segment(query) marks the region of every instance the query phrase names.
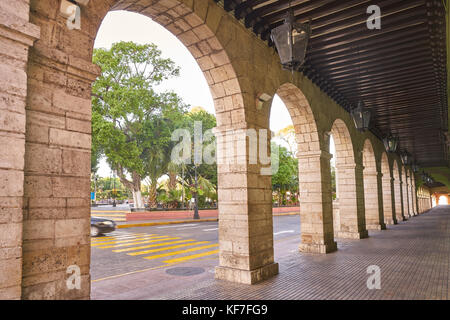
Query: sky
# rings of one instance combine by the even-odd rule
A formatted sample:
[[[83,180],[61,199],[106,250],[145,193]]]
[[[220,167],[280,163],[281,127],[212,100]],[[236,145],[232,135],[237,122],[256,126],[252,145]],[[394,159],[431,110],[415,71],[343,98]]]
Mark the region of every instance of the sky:
[[[196,61],[186,47],[170,32],[149,18],[140,14],[124,11],[113,11],[108,13],[103,21],[97,36],[94,47],[109,49],[113,43],[121,41],[131,41],[141,44],[155,43],[162,52],[163,58],[169,58],[174,61],[176,65],[180,67],[180,76],[166,81],[157,89],[162,91],[171,90],[177,93],[184,101],[192,107],[196,106],[200,106],[211,113],[215,113],[213,100],[208,85],[204,76]],[[272,109],[270,120],[270,130],[276,132],[293,123],[285,106],[279,97],[275,96],[273,100]],[[98,174],[101,176],[106,177],[111,175],[111,171],[104,158],[100,163]]]

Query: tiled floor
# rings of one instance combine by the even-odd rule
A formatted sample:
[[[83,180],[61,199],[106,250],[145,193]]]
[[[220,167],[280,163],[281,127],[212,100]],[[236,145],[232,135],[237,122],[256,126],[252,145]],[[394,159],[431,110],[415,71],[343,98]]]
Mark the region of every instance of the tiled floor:
[[[371,232],[368,239],[352,241],[338,241],[339,251],[326,255],[312,255],[295,252],[277,259],[280,264],[280,274],[274,278],[253,286],[230,283],[209,278],[198,282],[193,286],[168,295],[148,296],[141,292],[140,298],[155,299],[283,299],[450,299],[450,206],[440,206],[424,214],[412,218],[395,226],[390,226],[384,231]],[[381,289],[368,290],[366,283],[370,275],[366,269],[372,265],[379,266],[381,271]]]

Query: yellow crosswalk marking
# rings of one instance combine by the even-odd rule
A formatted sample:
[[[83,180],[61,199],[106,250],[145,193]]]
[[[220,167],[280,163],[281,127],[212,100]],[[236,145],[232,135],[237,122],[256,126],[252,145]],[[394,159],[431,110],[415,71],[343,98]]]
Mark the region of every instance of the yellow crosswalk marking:
[[[133,251],[142,249],[146,249],[148,248],[161,246],[188,242],[195,241],[197,240],[191,239],[186,239],[188,240],[183,240],[167,242],[149,245],[142,246],[129,248],[116,250],[113,250],[113,252],[117,252],[118,253],[122,252]]]
[[[109,240],[109,241],[114,240],[118,240],[128,238],[133,238],[147,236],[151,236],[154,234],[138,234],[134,235],[126,235],[114,236],[98,238],[92,238],[91,241],[97,243],[97,242],[101,242]]]
[[[212,251],[196,254],[178,258],[176,258],[164,261],[163,262],[168,264],[175,263],[183,262],[189,260],[194,259],[205,256],[210,255],[216,254],[220,251],[219,250],[215,250],[213,251]]]
[[[153,249],[149,250],[141,251],[136,252],[128,253],[128,255],[135,256],[140,255],[157,252],[164,251],[172,249],[176,249],[178,248],[190,246],[203,244],[210,243],[209,241],[201,241],[203,242],[198,242],[183,244],[168,247]]]
[[[113,245],[105,246],[100,246],[97,248],[101,248],[103,249],[108,248],[112,248],[128,246],[134,246],[134,245],[150,243],[162,241],[171,240],[175,240],[182,239],[179,237],[175,237],[171,238],[165,238],[153,240],[148,240],[139,242],[131,243],[126,243]]]
[[[213,244],[211,245],[204,246],[188,249],[179,251],[171,252],[163,254],[144,257],[144,259],[155,259],[173,255],[179,254],[196,251],[203,249],[214,247],[219,245],[217,244]]]
[[[91,243],[91,246],[100,246],[112,244],[125,243],[140,241],[150,239],[154,239],[168,237],[170,236],[146,236],[144,237],[143,237],[132,239],[121,240],[105,242],[97,243]]]

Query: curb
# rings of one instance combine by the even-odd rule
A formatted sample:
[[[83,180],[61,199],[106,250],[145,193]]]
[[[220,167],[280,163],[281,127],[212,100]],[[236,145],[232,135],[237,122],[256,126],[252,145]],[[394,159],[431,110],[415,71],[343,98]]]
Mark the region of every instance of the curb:
[[[169,221],[159,222],[151,222],[145,223],[129,224],[117,225],[116,228],[119,229],[137,227],[142,227],[153,226],[164,225],[179,224],[197,222],[216,222],[219,220],[216,218],[212,219],[208,219],[192,220],[194,219],[188,220]],[[274,216],[288,216],[299,215],[299,213],[297,212],[294,212],[290,213],[286,213],[274,214]]]
[[[216,222],[219,220],[217,219],[205,219],[195,220],[191,219],[192,220],[167,221],[163,222],[153,222],[145,223],[131,224],[117,225],[116,228],[117,229],[129,228],[134,227],[142,227],[151,226],[164,225],[179,224],[197,222]]]

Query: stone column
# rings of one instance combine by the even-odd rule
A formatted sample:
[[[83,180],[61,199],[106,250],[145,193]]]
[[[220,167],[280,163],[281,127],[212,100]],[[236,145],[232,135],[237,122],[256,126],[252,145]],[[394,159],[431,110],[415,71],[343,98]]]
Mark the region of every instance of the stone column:
[[[329,253],[337,250],[337,245],[334,240],[333,227],[333,215],[331,185],[331,171],[330,164],[331,154],[325,151],[313,152],[298,152],[297,157],[299,160],[299,183],[300,205],[301,237],[301,242],[299,248],[300,252],[315,253]]]
[[[402,181],[402,190],[403,202],[404,216],[407,220],[408,219],[412,216],[411,215],[409,207],[409,194],[408,189],[409,191],[409,186],[406,173],[404,174],[405,181]]]
[[[25,136],[26,124],[25,108],[27,93],[27,68],[29,48],[40,35],[40,29],[29,22],[29,0],[16,0],[14,1],[0,1],[0,52],[1,56],[0,65],[0,145],[2,149],[0,153],[0,300],[7,299],[20,299],[21,295],[22,270],[22,246],[24,175]]]
[[[393,189],[393,180],[389,175],[387,176],[383,175],[382,177],[383,195],[383,205],[384,217],[384,221],[386,225],[392,225],[397,224],[397,220],[395,214],[395,204],[393,194],[394,196]]]
[[[377,172],[364,172],[364,192],[365,214],[366,226],[367,230],[382,230],[386,229],[386,228],[383,216],[383,198],[378,196],[382,194],[382,184],[381,180],[382,174],[378,174]]]
[[[401,183],[399,180],[393,179],[394,189],[395,212],[397,218],[397,222],[406,220],[403,215],[403,209],[402,196]]]
[[[340,213],[340,230],[338,234],[339,238],[356,239],[368,238],[368,232],[366,228],[365,216],[364,199],[363,168],[361,164],[342,164],[337,166],[337,182],[339,185],[339,196],[338,194]]]
[[[43,40],[37,42],[30,54],[30,64],[28,70],[28,87],[25,173],[25,191],[24,204],[26,215],[24,219],[23,240],[23,271],[22,299],[88,299],[90,295],[90,196],[91,109],[91,84],[99,74],[100,69],[89,61],[78,58],[50,46]],[[69,289],[66,284],[68,266],[75,266],[81,277],[81,289]]]
[[[274,262],[273,235],[272,198],[271,176],[260,173],[262,166],[257,164],[250,164],[248,151],[249,147],[245,130],[226,130],[216,129],[217,139],[218,169],[219,226],[219,265],[215,270],[215,277],[218,279],[247,284],[253,284],[269,278],[278,273],[278,264]],[[233,142],[226,141],[224,137],[232,138]]]

